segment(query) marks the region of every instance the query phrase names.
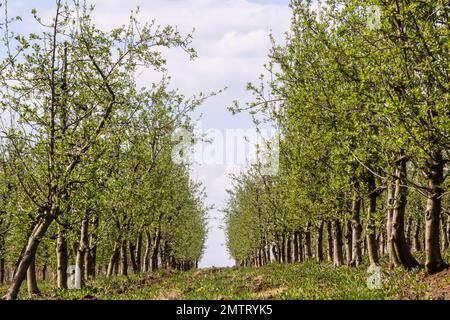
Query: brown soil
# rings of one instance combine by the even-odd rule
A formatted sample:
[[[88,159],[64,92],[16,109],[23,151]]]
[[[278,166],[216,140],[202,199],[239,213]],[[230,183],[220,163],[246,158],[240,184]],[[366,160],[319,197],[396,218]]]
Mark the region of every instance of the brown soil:
[[[450,300],[450,268],[431,276],[424,274],[418,275],[416,279],[416,283],[412,286],[406,286],[403,291],[400,295],[399,299],[405,299],[414,300],[421,299],[444,300]]]
[[[439,273],[431,276],[425,277],[423,281],[428,286],[428,290],[429,298],[437,300],[450,300],[450,268],[449,268]]]

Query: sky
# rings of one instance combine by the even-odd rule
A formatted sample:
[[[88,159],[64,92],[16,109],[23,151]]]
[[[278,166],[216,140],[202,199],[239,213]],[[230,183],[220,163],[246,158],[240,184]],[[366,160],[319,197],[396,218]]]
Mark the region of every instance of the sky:
[[[248,114],[242,113],[234,116],[226,110],[236,100],[243,104],[251,100],[251,96],[245,89],[248,82],[258,83],[258,76],[264,72],[264,65],[268,60],[267,55],[271,46],[269,33],[272,33],[277,41],[282,41],[284,33],[289,29],[291,14],[288,0],[105,0],[92,0],[96,7],[93,17],[96,25],[106,30],[126,23],[131,11],[140,6],[139,20],[143,22],[155,20],[160,25],[176,25],[182,33],[190,33],[195,27],[193,46],[199,55],[193,62],[180,50],[170,50],[166,52],[169,73],[172,78],[172,85],[188,96],[201,92],[212,92],[228,87],[223,93],[207,100],[194,115],[195,119],[201,115],[201,126],[204,131],[211,129],[219,133],[218,137],[226,136],[227,130],[254,128],[251,118]],[[224,207],[226,199],[226,189],[232,187],[228,174],[237,172],[241,168],[238,163],[228,162],[209,164],[204,161],[195,161],[191,177],[204,183],[208,204],[216,207],[209,212],[209,231],[204,255],[199,267],[219,267],[230,266],[235,264],[228,255],[225,244],[226,240],[223,229],[223,215],[220,210]],[[36,8],[44,17],[52,12],[55,0],[9,0],[10,15],[22,15],[24,31],[32,31],[34,24],[29,24],[31,8]],[[144,74],[137,82],[143,86],[151,84],[152,77]]]

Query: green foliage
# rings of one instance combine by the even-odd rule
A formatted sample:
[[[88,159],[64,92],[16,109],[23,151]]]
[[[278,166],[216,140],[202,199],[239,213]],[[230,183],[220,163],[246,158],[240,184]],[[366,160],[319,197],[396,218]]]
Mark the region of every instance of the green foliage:
[[[195,50],[191,47],[192,35],[182,35],[174,26],[159,26],[154,22],[142,24],[138,19],[138,13],[132,13],[128,24],[108,31],[98,29],[91,19],[92,8],[77,0],[69,5],[57,0],[54,19],[48,24],[33,9],[32,14],[44,31],[27,35],[6,35],[2,49],[17,46],[17,55],[0,62],[0,105],[3,110],[0,147],[3,155],[0,171],[1,210],[0,215],[0,257],[6,257],[6,269],[11,271],[22,258],[23,249],[31,239],[37,239],[41,244],[36,254],[37,267],[55,270],[56,257],[54,247],[57,235],[68,242],[68,264],[73,264],[77,255],[94,255],[95,263],[105,269],[117,245],[124,244],[122,251],[133,259],[133,268],[142,269],[143,241],[150,241],[146,260],[153,254],[166,264],[177,265],[188,264],[192,267],[201,258],[207,230],[206,219],[208,208],[203,205],[204,195],[201,184],[189,178],[189,164],[177,164],[171,158],[177,143],[172,138],[177,128],[192,129],[190,113],[210,96],[203,94],[188,98],[170,87],[163,49],[177,48],[185,52],[190,60],[196,57]],[[145,88],[137,88],[136,74],[143,71],[152,72],[161,79]],[[36,236],[36,229],[50,221],[40,235]]]
[[[270,81],[261,76],[261,85],[248,84],[247,88],[253,93],[255,100],[242,109],[237,102],[231,112],[250,110],[258,126],[263,118],[281,131],[280,170],[277,177],[272,177],[270,188],[264,188],[264,177],[254,177],[253,169],[239,177],[227,207],[228,242],[230,254],[238,260],[254,258],[257,251],[274,245],[282,235],[289,237],[297,230],[307,230],[318,222],[340,220],[343,224],[352,218],[352,200],[357,195],[367,207],[369,197],[386,200],[383,192],[399,178],[410,190],[409,216],[416,218],[419,211],[424,212],[424,198],[444,197],[448,191],[448,173],[440,173],[432,184],[429,179],[438,168],[448,171],[450,132],[448,90],[449,61],[448,48],[448,3],[444,1],[387,2],[383,1],[327,1],[327,7],[318,13],[311,1],[293,0],[291,4],[292,22],[283,44],[273,44],[266,70],[271,74]],[[362,221],[369,233],[374,226],[381,233],[385,231],[384,206],[378,205],[378,209]],[[275,194],[272,208],[265,205],[265,196],[250,205],[246,204],[254,196],[251,190],[264,190],[264,195]],[[271,227],[270,240],[258,247],[261,235],[253,230],[266,230]],[[399,159],[408,159],[407,176],[399,177]],[[379,17],[370,16],[374,8]],[[432,188],[433,183],[438,185],[437,190]],[[260,216],[269,218],[261,221]]]

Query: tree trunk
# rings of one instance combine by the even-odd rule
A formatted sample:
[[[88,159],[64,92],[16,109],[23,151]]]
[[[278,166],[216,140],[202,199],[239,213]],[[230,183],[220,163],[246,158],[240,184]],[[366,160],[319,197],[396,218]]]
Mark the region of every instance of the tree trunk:
[[[261,247],[258,250],[258,267],[262,267],[264,265],[263,256],[263,251]]]
[[[377,247],[376,234],[376,229],[374,225],[374,219],[373,217],[376,211],[376,202],[377,198],[372,195],[369,199],[369,204],[367,212],[367,234],[366,238],[367,250],[369,258],[370,265],[379,265],[379,260]]]
[[[304,236],[305,234],[304,245],[304,249],[305,261],[310,261],[312,257],[311,250],[311,240],[310,223],[308,222],[305,229]]]
[[[442,251],[446,251],[449,247],[449,240],[450,240],[447,233],[447,223],[448,219],[446,219],[447,217],[443,215],[442,218]]]
[[[96,275],[96,253],[97,249],[95,244],[94,246],[89,248],[85,256],[85,261],[86,279],[94,279]]]
[[[129,241],[129,246],[131,265],[132,265],[133,273],[135,273],[135,274],[139,272],[138,264],[137,263],[136,252],[136,248],[132,241]]]
[[[136,260],[136,265],[137,269],[136,272],[139,273],[141,269],[142,248],[142,232],[139,232],[136,242],[136,252],[135,256]]]
[[[392,239],[393,219],[394,214],[395,196],[395,186],[393,182],[389,180],[387,190],[387,218],[386,227],[387,241],[387,245],[389,260],[389,265],[393,267],[396,263],[396,261],[392,261],[396,258],[395,249],[393,245]]]
[[[392,222],[391,239],[390,262],[390,267],[398,267],[402,266],[408,269],[418,266],[418,263],[412,254],[406,240],[404,227],[405,211],[407,203],[407,187],[406,189],[407,159],[403,157],[399,159],[398,167],[396,171],[397,178],[395,182],[395,187],[394,208]]]
[[[385,233],[382,228],[379,233],[379,247],[380,255],[383,256],[385,255],[385,250],[386,244],[385,237]]]
[[[281,261],[282,263],[286,263],[286,237],[284,233],[283,232],[281,239]]]
[[[144,272],[148,272],[149,270],[149,266],[150,266],[149,262],[151,246],[151,236],[149,232],[147,230],[146,235],[146,244],[143,258],[142,271]]]
[[[28,242],[25,247],[24,253],[15,271],[14,277],[6,295],[2,298],[9,300],[15,300],[17,296],[22,283],[25,278],[28,269],[36,253],[39,244],[53,220],[51,215],[46,215],[45,217],[41,218],[35,226],[31,235],[28,240]]]
[[[317,230],[316,241],[316,258],[317,262],[321,262],[324,260],[323,249],[323,234],[324,222],[321,220],[319,223]]]
[[[276,241],[273,245],[272,243],[272,251],[275,261],[279,263],[280,261],[279,255],[278,253]]]
[[[40,292],[38,288],[36,276],[35,257],[35,255],[32,259],[30,264],[27,270],[27,290],[30,297],[40,294]]]
[[[334,266],[336,267],[341,266],[344,264],[343,255],[343,249],[342,251],[343,243],[341,225],[338,219],[337,219],[333,221],[333,258]]]
[[[292,245],[291,247],[292,241],[292,235],[290,234],[288,234],[286,238],[287,243],[286,246],[287,255],[286,253],[287,259],[287,263],[292,263]]]
[[[351,221],[352,233],[352,257],[351,266],[359,266],[362,262],[361,240],[362,228],[360,221],[360,217],[361,199],[357,191],[355,190],[353,195],[352,206],[352,217]]]
[[[6,279],[5,278],[5,253],[6,255],[5,241],[4,236],[0,236],[0,286],[4,284]]]
[[[350,266],[352,262],[352,247],[353,249],[352,242],[352,229],[351,220],[347,220],[345,226],[345,244],[346,260],[346,264]]]
[[[370,172],[368,177],[369,197],[369,203],[367,211],[367,223],[366,234],[367,248],[369,259],[370,265],[378,265],[379,261],[376,237],[375,216],[377,208],[377,198],[380,193],[376,189],[376,185],[375,176]]]
[[[76,258],[75,263],[80,273],[81,285],[84,286],[84,279],[87,272],[85,272],[86,267],[87,267],[85,263],[88,250],[89,250],[89,222],[90,216],[89,218],[89,213],[86,209],[81,223],[80,234],[80,239],[76,254]]]
[[[0,257],[0,285],[2,285],[4,284],[6,279],[5,278],[5,259],[2,255],[2,257]]]
[[[112,255],[111,255],[107,269],[107,276],[110,277],[115,273],[115,270],[118,263],[119,256],[120,250],[118,242],[116,241],[114,245],[114,247]]]
[[[262,253],[263,257],[263,264],[266,265],[267,265],[269,261],[268,260],[267,252],[266,248],[267,244],[266,245],[266,240],[264,237],[263,242],[263,244],[261,248]]]
[[[448,250],[450,245],[450,206],[449,204],[449,208],[447,212],[448,216],[447,215],[446,229],[445,227],[446,238],[448,239],[447,243],[447,247],[446,245],[445,250]]]
[[[410,250],[411,250],[412,244],[412,240],[411,236],[412,232],[412,224],[413,220],[412,217],[409,217],[407,221],[406,233],[405,238],[406,236],[406,242],[409,249]]]
[[[420,234],[421,234],[420,230],[420,226],[421,224],[419,219],[417,219],[416,222],[415,228],[413,241],[413,245],[414,251],[419,252],[421,251],[421,240]]]
[[[162,246],[161,249],[161,264],[164,269],[168,269],[169,267],[169,262],[170,256],[169,254],[170,250],[169,245],[167,241],[164,241]],[[253,257],[255,263],[256,257]]]
[[[153,242],[153,247],[151,261],[151,271],[156,271],[158,268],[158,257],[160,244],[160,240],[161,240],[159,231],[157,231],[156,235]]]
[[[304,254],[303,237],[303,233],[302,231],[298,231],[298,238],[299,256],[299,262],[304,262]]]
[[[65,236],[62,230],[59,231],[57,238],[56,250],[57,266],[57,287],[61,289],[67,289],[67,273],[68,261],[67,244]]]
[[[85,261],[86,267],[87,279],[91,279],[95,278],[96,274],[96,267],[97,247],[98,231],[99,219],[98,215],[95,215],[92,224],[92,231],[90,237],[88,249],[88,251],[86,255],[86,263]]]
[[[297,231],[295,232],[294,233],[294,261],[295,263],[299,262],[299,238],[299,232]]]
[[[442,258],[440,250],[440,236],[440,224],[441,202],[443,191],[441,184],[444,182],[444,161],[441,153],[440,152],[435,155],[435,159],[429,164],[428,177],[428,190],[429,188],[425,217],[425,263],[428,274],[434,274],[441,271],[447,267]]]
[[[329,221],[327,223],[327,238],[328,248],[327,253],[329,263],[334,261],[333,246],[333,240],[332,227],[332,223],[333,222]]]
[[[127,241],[124,239],[123,238],[121,245],[120,259],[121,263],[121,275],[126,276],[128,276],[128,269],[127,250]]]

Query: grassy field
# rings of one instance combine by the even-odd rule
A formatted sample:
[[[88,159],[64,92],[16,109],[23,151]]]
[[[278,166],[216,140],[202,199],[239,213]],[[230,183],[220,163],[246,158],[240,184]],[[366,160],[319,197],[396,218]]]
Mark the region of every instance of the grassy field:
[[[187,272],[181,272],[170,270],[163,270],[150,274],[133,275],[128,277],[102,278],[88,283],[84,289],[75,291],[71,290],[59,290],[47,283],[40,283],[41,294],[33,299],[105,299],[122,300],[126,299],[139,300],[188,300],[197,299],[201,300],[284,299],[415,299],[450,299],[450,272],[446,271],[432,277],[427,277],[422,270],[409,271],[383,269],[382,274],[383,281],[382,289],[370,290],[366,283],[368,275],[366,267],[356,268],[341,267],[335,268],[328,264],[305,263],[307,264],[281,265],[275,264],[257,269],[249,268],[235,269],[231,268],[194,270]],[[24,287],[20,298],[28,299]],[[2,292],[6,291],[6,287],[2,287]]]

